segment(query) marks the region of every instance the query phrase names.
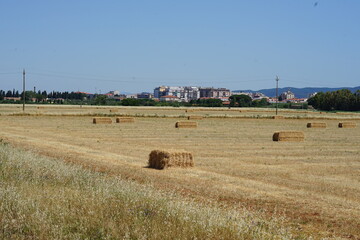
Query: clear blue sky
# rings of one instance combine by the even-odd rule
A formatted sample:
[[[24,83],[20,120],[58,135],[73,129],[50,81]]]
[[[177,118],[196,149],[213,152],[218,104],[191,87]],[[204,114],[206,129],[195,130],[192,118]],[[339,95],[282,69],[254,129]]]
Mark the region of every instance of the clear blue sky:
[[[102,92],[113,90],[128,92],[152,91],[154,87],[161,85],[184,85],[226,87],[232,90],[271,88],[275,86],[275,76],[280,75],[279,87],[306,87],[351,87],[360,86],[360,0],[182,0],[113,0],[39,1],[0,0],[0,89],[22,89],[22,68],[27,70],[27,89],[37,88],[43,90]]]

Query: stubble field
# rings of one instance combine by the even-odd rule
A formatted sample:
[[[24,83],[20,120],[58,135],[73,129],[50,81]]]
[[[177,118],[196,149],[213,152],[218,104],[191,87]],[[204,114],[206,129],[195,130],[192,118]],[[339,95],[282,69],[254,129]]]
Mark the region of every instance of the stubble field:
[[[130,108],[119,108],[119,113],[112,113],[113,124],[92,124],[92,115],[109,115],[109,108],[83,107],[63,107],[30,108],[29,115],[11,115],[21,111],[15,106],[2,106],[0,120],[0,138],[18,147],[29,149],[40,154],[61,159],[84,166],[96,171],[118,176],[164,191],[175,192],[188,199],[206,204],[235,209],[245,208],[256,211],[262,210],[270,217],[274,215],[285,215],[287,224],[297,231],[319,237],[336,236],[355,239],[360,238],[360,123],[356,114],[320,114],[316,112],[282,112],[293,119],[279,119],[261,118],[273,115],[273,112],[253,109],[252,112],[205,110],[187,113],[182,109]],[[161,171],[147,168],[148,154],[155,149],[164,149],[185,150],[193,153],[196,167],[187,169],[178,169],[174,168]],[[280,130],[296,130],[305,132],[305,142],[272,142],[273,133]],[[205,119],[199,120],[197,129],[178,129],[174,127],[176,121],[183,120],[186,115],[203,115]],[[131,115],[136,117],[135,123],[119,124],[114,121],[116,115]],[[347,117],[359,125],[355,128],[344,129],[338,128],[337,124]],[[315,121],[326,122],[328,127],[324,129],[306,128],[306,123]],[[305,118],[317,117],[321,115],[328,119],[309,120]]]

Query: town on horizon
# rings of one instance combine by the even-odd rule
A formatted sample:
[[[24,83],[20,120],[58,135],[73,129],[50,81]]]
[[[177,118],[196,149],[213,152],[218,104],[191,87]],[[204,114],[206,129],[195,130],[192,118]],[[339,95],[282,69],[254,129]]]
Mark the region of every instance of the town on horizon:
[[[203,87],[187,86],[159,86],[154,88],[153,92],[145,92],[134,94],[126,94],[122,93],[118,90],[113,90],[106,93],[91,93],[78,91],[69,93],[81,94],[85,97],[83,98],[92,99],[97,96],[102,95],[111,100],[120,101],[126,99],[152,99],[156,101],[167,102],[180,102],[187,103],[194,100],[213,99],[221,100],[225,105],[229,102],[229,98],[234,95],[246,95],[250,97],[252,101],[264,99],[269,103],[282,102],[301,103],[305,103],[309,97],[315,96],[316,92],[312,93],[306,98],[297,98],[290,88],[286,91],[281,92],[278,96],[268,96],[261,92],[245,91],[232,91],[226,88]],[[43,95],[44,97],[41,101],[51,101],[56,100],[57,102],[65,100],[65,99],[54,96],[59,92],[54,91],[50,92],[37,90],[34,86],[33,91],[25,91],[28,92],[33,92],[34,94]],[[0,90],[0,95],[4,100],[21,101],[21,92],[13,90],[6,91]],[[39,102],[37,98],[33,98],[32,101]]]

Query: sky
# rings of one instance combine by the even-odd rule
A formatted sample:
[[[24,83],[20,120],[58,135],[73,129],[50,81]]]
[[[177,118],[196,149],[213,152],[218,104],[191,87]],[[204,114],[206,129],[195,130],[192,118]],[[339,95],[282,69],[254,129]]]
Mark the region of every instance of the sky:
[[[34,89],[52,91],[81,91],[93,93],[105,93],[112,90],[131,93],[152,92],[155,87],[163,85],[177,86],[227,87],[231,90],[248,89],[256,90],[276,87],[275,77],[279,76],[279,87],[352,87],[360,85],[360,1],[356,0],[169,0],[79,0],[75,1],[15,0],[0,0],[0,89],[4,90],[15,89],[22,90],[22,70],[26,70],[26,90]]]

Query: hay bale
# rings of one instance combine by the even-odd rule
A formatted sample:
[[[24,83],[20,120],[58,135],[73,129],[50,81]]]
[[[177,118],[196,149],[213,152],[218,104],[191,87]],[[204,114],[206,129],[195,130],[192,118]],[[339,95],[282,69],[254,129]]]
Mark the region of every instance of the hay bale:
[[[116,119],[116,123],[131,123],[135,122],[135,119],[132,117],[117,117]]]
[[[328,125],[324,122],[310,122],[312,123],[307,123],[307,128],[326,128],[327,126]]]
[[[111,113],[115,112],[119,112],[119,109],[111,109],[109,110]]]
[[[197,128],[197,122],[185,121],[178,121],[180,122],[176,122],[175,127],[178,128]]]
[[[197,116],[193,115],[195,116],[188,116],[188,120],[202,120],[203,118],[203,116]]]
[[[93,124],[110,124],[112,123],[112,119],[111,118],[101,117],[95,117],[97,118],[93,118]]]
[[[275,132],[273,135],[273,141],[290,141],[297,142],[304,141],[304,133],[300,131],[278,131],[280,132]]]
[[[339,128],[355,128],[356,126],[356,122],[340,122],[338,125]]]
[[[46,108],[42,106],[38,106],[37,109],[44,109]]]
[[[284,119],[284,116],[280,115],[276,115],[271,118],[275,119]]]
[[[186,113],[190,112],[194,112],[196,110],[190,109],[185,110]]]
[[[191,153],[190,152],[180,151],[169,151],[157,150],[153,150],[149,155],[149,167],[157,169],[164,169],[170,167],[193,167],[194,165],[193,157]]]

